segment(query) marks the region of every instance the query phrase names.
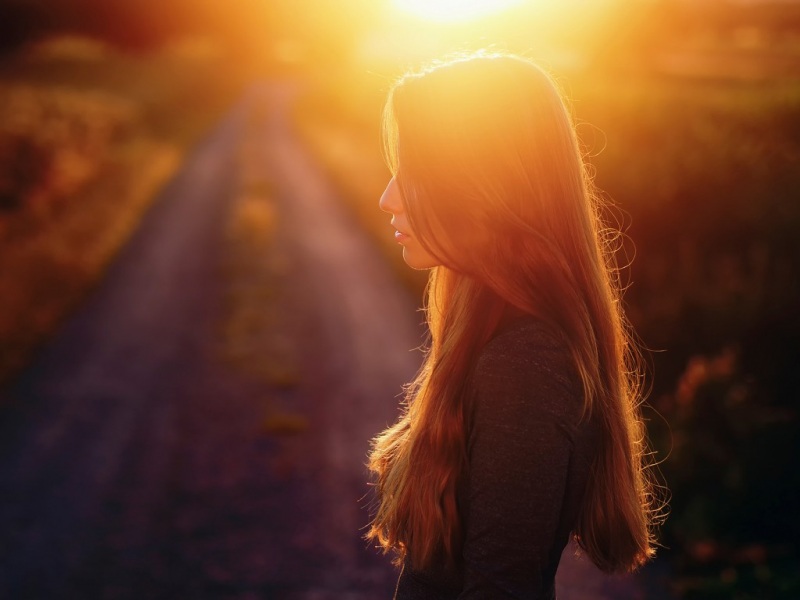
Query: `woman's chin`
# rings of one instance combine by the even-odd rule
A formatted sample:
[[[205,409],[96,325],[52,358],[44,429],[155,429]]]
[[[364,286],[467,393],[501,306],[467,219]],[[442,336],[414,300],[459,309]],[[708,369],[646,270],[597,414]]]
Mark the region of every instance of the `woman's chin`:
[[[404,246],[403,251],[403,258],[406,264],[411,268],[415,270],[425,270],[430,269],[438,265],[438,261],[426,252],[416,252]]]

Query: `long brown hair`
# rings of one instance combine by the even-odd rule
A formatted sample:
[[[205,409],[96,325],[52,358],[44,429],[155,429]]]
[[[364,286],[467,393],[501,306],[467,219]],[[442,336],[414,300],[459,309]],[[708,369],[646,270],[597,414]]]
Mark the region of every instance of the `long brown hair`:
[[[509,311],[535,315],[559,332],[570,350],[584,389],[584,419],[594,414],[603,430],[574,537],[599,568],[609,572],[633,570],[654,555],[655,495],[646,464],[645,431],[639,410],[641,372],[622,307],[612,245],[614,231],[603,224],[600,201],[587,174],[570,114],[553,80],[530,60],[508,55],[477,55],[442,63],[402,78],[391,91],[385,108],[384,129],[388,161],[400,187],[409,221],[420,242],[444,265],[432,269],[427,290],[426,315],[431,338],[421,370],[406,390],[404,411],[399,421],[375,438],[369,464],[376,477],[378,505],[367,537],[421,569],[437,561],[453,562],[462,535],[456,501],[457,482],[466,464],[466,428],[464,408],[469,376],[480,351]]]

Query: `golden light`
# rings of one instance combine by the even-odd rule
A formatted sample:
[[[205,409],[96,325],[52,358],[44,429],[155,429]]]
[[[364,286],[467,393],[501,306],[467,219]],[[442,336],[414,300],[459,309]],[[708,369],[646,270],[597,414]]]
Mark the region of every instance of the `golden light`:
[[[427,20],[441,22],[448,22],[467,21],[491,14],[522,3],[523,0],[394,0],[395,5],[401,10]]]

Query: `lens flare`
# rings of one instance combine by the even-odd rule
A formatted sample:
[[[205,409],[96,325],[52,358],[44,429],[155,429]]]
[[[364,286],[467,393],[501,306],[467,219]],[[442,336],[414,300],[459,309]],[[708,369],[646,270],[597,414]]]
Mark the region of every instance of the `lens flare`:
[[[406,12],[427,20],[439,22],[453,22],[473,20],[522,3],[522,0],[394,0],[396,6]]]

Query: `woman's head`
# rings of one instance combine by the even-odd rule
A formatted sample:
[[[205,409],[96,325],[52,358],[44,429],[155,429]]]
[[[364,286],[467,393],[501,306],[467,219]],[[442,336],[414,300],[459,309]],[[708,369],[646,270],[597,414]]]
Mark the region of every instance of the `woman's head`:
[[[385,135],[387,155],[394,177],[387,194],[395,187],[397,196],[403,200],[404,213],[396,220],[406,221],[416,240],[439,264],[484,279],[502,263],[517,262],[521,245],[530,246],[535,239],[544,247],[537,249],[537,255],[553,252],[552,244],[569,243],[589,226],[583,167],[570,117],[551,78],[533,63],[518,57],[499,55],[480,55],[445,63],[403,78],[392,90],[385,110]]]
[[[543,317],[575,342],[574,351],[591,399],[600,365],[595,338],[608,333],[596,317],[606,313],[615,293],[596,202],[568,109],[552,78],[532,62],[520,57],[498,54],[480,54],[450,61],[403,77],[390,92],[384,115],[385,151],[394,176],[380,204],[391,212],[397,230],[411,237],[400,237],[407,263],[416,268],[439,266],[484,285],[482,314],[497,315],[509,308]],[[458,291],[466,289],[462,282],[443,301],[458,306]]]

